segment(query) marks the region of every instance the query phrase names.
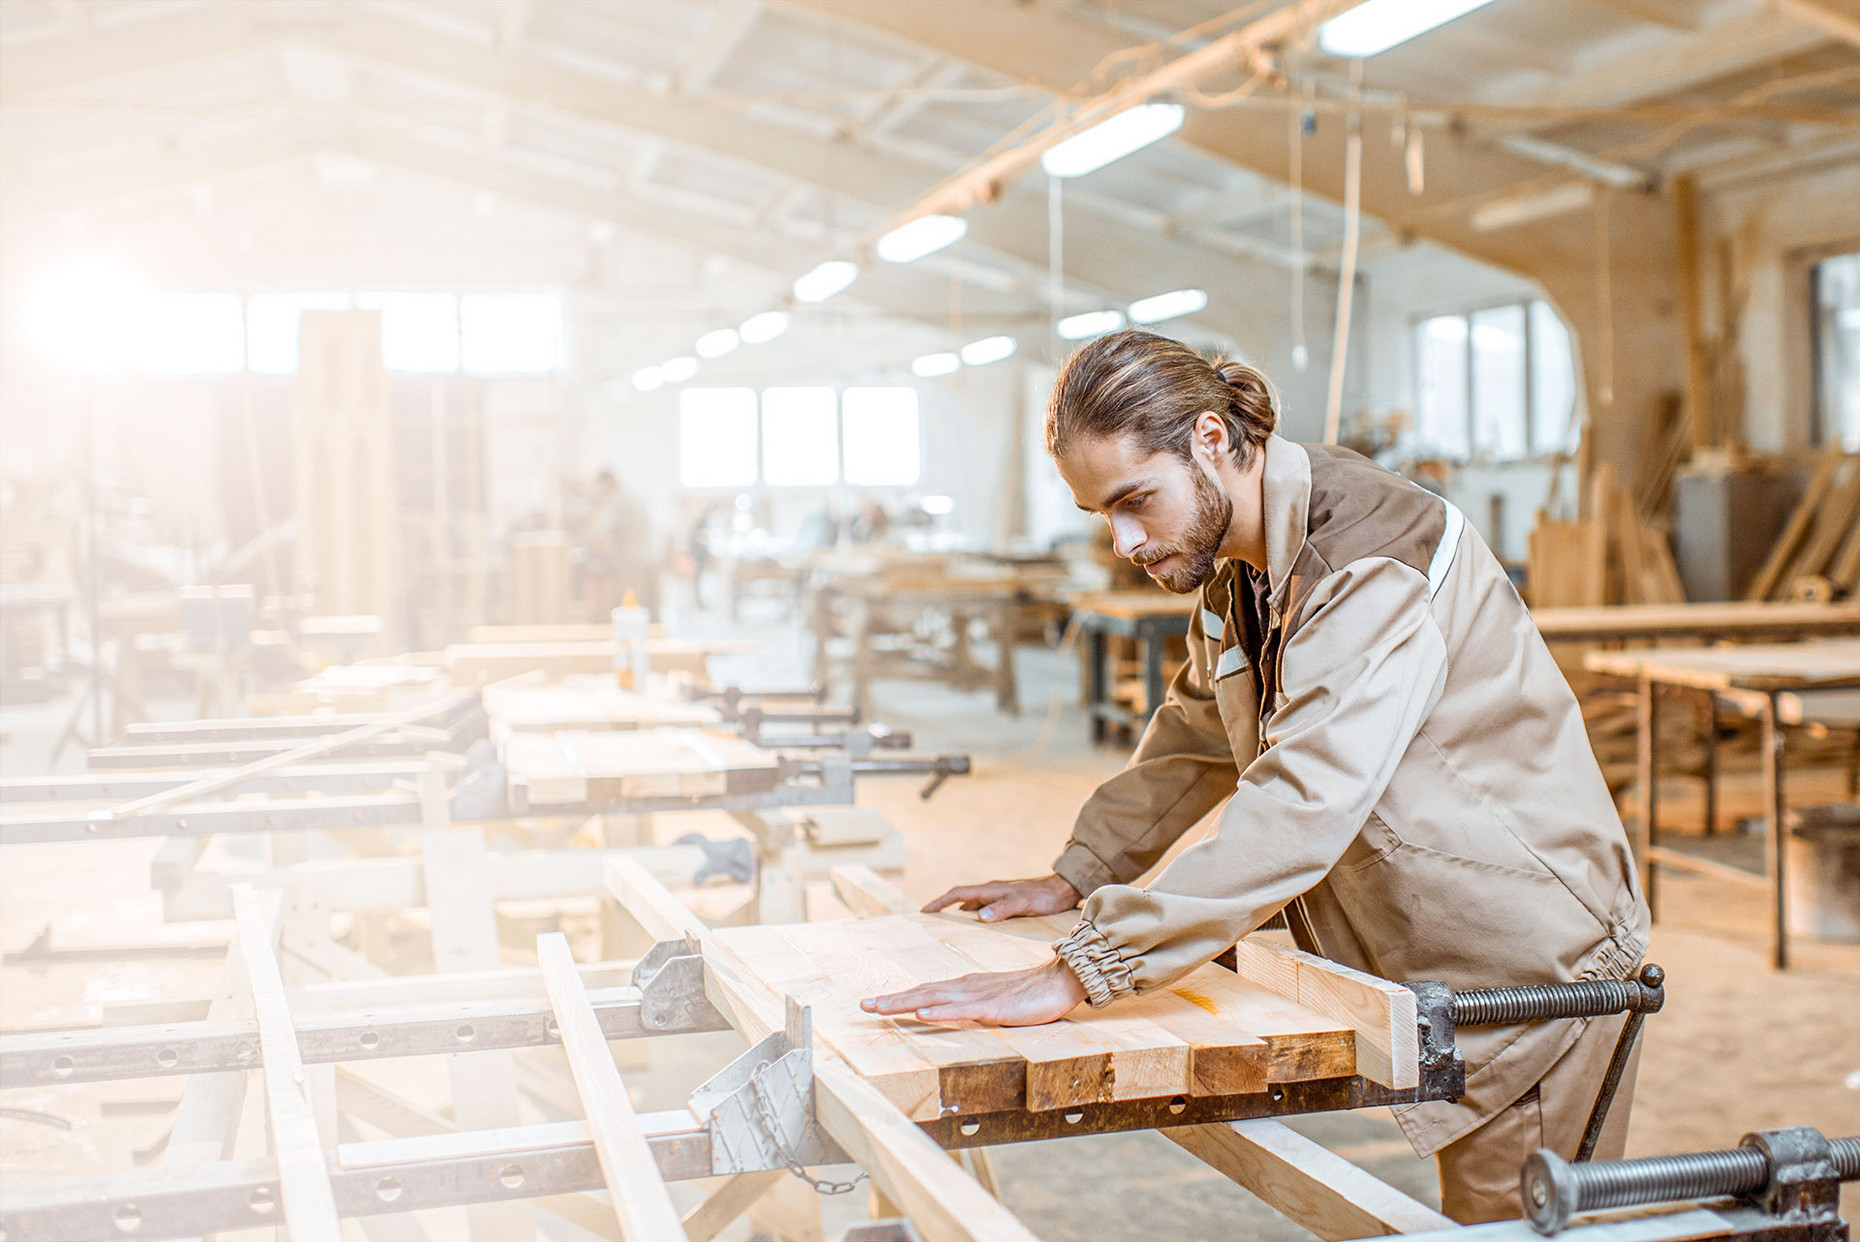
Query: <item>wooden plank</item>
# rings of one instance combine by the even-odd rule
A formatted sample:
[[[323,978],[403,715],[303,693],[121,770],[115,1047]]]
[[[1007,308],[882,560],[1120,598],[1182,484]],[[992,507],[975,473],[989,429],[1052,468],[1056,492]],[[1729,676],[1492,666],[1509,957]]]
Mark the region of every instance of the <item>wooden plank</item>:
[[[658,699],[620,688],[610,675],[570,678],[561,683],[487,688],[483,697],[494,735],[502,737],[514,732],[552,732],[566,730],[622,730],[670,727],[716,727],[722,718],[716,709],[702,704]]]
[[[1455,1227],[1449,1219],[1278,1122],[1264,1119],[1163,1129],[1161,1133],[1327,1242]]]
[[[1655,648],[1588,652],[1583,663],[1588,670],[1626,677],[1649,676],[1663,683],[1710,691],[1757,690],[1837,689],[1860,684],[1860,640],[1848,639],[1696,649]]]
[[[602,1171],[625,1242],[674,1242],[687,1236],[611,1056],[563,934],[549,933],[537,937],[539,961],[569,1065],[584,1105]]]
[[[1746,600],[1758,601],[1767,599],[1783,584],[1783,574],[1807,535],[1817,513],[1831,486],[1840,457],[1838,449],[1831,449],[1821,457],[1801,502],[1794,511],[1746,593]]]
[[[1813,532],[1783,576],[1782,585],[1787,586],[1805,576],[1824,574],[1841,545],[1854,528],[1856,516],[1860,514],[1860,455],[1844,458],[1840,466],[1845,470],[1845,481],[1834,488],[1826,504],[1816,516]]]
[[[253,1011],[258,1025],[267,1109],[278,1170],[283,1218],[292,1239],[332,1239],[340,1234],[339,1218],[316,1126],[312,1101],[271,939],[269,923],[252,888],[240,886],[233,891],[238,942],[252,992]]]
[[[705,1201],[685,1216],[682,1223],[689,1242],[709,1242],[774,1186],[789,1175],[786,1170],[768,1170],[733,1175],[712,1191]]]
[[[1546,642],[1585,642],[1659,638],[1742,637],[1753,635],[1788,639],[1860,633],[1860,604],[1777,603],[1741,601],[1587,607],[1532,607],[1531,616]]]
[[[1080,1104],[1168,1096],[1190,1092],[1193,1085],[1193,1047],[1159,1019],[1169,999],[1132,997],[1100,1011],[1080,1006],[1068,1017],[1043,1026],[1001,1029],[1005,1042],[1028,1059],[1026,1107],[1036,1112]],[[859,924],[862,939],[880,925],[900,925],[958,951],[974,970],[1017,970],[1052,961],[1051,943],[1001,934],[995,929],[959,915],[940,918],[919,916],[919,920],[872,919]],[[1249,1042],[1244,1034],[1230,1030],[1237,1043]],[[1202,1013],[1183,1003],[1185,1014]]]
[[[909,914],[918,908],[897,886],[882,878],[867,866],[835,866],[829,870],[829,879],[834,891],[855,915]]]
[[[904,1208],[928,1242],[1038,1242],[1003,1205],[952,1162],[934,1142],[839,1058],[817,1051],[815,1062],[816,1111],[820,1123],[856,1163],[867,1169],[883,1189]],[[658,882],[629,859],[617,859],[606,869],[610,893],[660,939],[690,936],[704,946],[707,995],[749,1041],[756,1041],[785,1024],[785,1004]]]
[[[1418,1010],[1415,994],[1405,987],[1307,953],[1246,940],[1235,947],[1239,973],[1284,993],[1287,962],[1296,963],[1295,999],[1304,1006],[1350,1025],[1356,1032],[1356,1072],[1382,1085],[1400,1089],[1419,1085]]]
[[[630,797],[693,796],[772,789],[778,780],[778,757],[732,734],[692,729],[644,729],[627,732],[562,731],[550,734],[518,733],[506,738],[502,750],[512,783],[525,785],[530,804],[576,804]]]

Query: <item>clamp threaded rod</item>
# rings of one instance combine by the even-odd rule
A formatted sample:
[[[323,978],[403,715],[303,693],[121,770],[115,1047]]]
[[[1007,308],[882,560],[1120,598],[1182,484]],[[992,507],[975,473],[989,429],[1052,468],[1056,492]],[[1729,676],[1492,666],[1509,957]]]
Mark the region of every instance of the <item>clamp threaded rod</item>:
[[[1771,1158],[1759,1147],[1745,1146],[1734,1149],[1590,1163],[1569,1163],[1547,1150],[1536,1151],[1525,1163],[1521,1186],[1525,1210],[1535,1229],[1546,1234],[1560,1230],[1573,1214],[1667,1202],[1752,1194],[1765,1188],[1771,1177]],[[1828,1140],[1829,1153],[1839,1181],[1860,1180],[1860,1136]]]
[[[1456,1028],[1628,1013],[1655,1013],[1663,1006],[1663,970],[1650,964],[1633,980],[1596,980],[1457,991],[1453,995],[1453,1017]]]

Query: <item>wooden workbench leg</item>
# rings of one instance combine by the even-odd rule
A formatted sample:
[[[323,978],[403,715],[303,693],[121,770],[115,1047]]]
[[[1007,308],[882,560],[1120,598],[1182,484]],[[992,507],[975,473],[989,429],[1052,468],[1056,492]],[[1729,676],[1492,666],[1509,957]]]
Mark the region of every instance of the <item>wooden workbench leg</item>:
[[[1704,834],[1716,835],[1718,822],[1718,774],[1720,714],[1716,692],[1706,691],[1706,742],[1704,756]]]
[[[1094,744],[1101,744],[1105,738],[1106,722],[1100,710],[1108,703],[1107,639],[1103,629],[1094,627],[1087,634],[1088,665],[1088,696],[1087,709],[1091,724],[1091,737]]]
[[[1015,642],[1014,608],[1012,602],[1004,600],[997,607],[991,623],[995,626],[998,657],[996,673],[997,707],[1013,717],[1020,714],[1014,658]]]
[[[1639,678],[1637,702],[1637,762],[1635,850],[1642,888],[1652,917],[1657,917],[1654,871],[1650,851],[1655,843],[1657,805],[1657,737],[1658,719],[1656,686],[1644,671]]]
[[[1784,731],[1778,716],[1778,693],[1772,692],[1766,696],[1761,718],[1762,734],[1762,765],[1767,859],[1770,883],[1773,926],[1773,965],[1778,970],[1788,969],[1786,889],[1786,813]]]
[[[1149,720],[1159,708],[1163,700],[1165,689],[1162,668],[1166,639],[1154,633],[1143,633],[1140,639],[1143,649],[1145,688],[1145,713],[1142,727],[1146,728]]]

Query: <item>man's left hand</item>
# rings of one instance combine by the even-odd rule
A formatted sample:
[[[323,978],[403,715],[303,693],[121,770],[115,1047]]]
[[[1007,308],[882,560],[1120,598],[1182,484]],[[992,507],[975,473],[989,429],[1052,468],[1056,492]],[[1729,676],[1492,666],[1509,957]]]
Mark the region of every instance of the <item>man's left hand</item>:
[[[969,1022],[998,1026],[1031,1026],[1057,1021],[1086,999],[1086,992],[1074,972],[1059,959],[1045,965],[1025,970],[971,974],[861,1001],[863,1011],[889,1016],[908,1015],[926,1022]]]

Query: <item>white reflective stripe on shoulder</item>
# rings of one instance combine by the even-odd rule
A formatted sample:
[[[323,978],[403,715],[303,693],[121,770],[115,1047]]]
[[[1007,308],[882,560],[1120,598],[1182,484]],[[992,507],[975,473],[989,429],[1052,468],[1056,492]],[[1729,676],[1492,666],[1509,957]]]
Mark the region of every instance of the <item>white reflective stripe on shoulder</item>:
[[[1215,667],[1214,676],[1217,680],[1245,670],[1248,666],[1245,656],[1240,647],[1236,645],[1225,649],[1221,652]]]
[[[1465,526],[1464,514],[1452,503],[1443,499],[1445,507],[1445,529],[1430,563],[1427,575],[1430,599],[1437,594],[1455,558]]]
[[[1224,624],[1222,618],[1211,610],[1204,608],[1200,611],[1204,631],[1209,638],[1218,641],[1224,637]]]

